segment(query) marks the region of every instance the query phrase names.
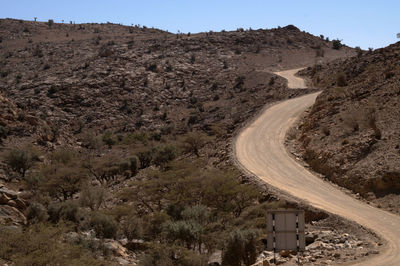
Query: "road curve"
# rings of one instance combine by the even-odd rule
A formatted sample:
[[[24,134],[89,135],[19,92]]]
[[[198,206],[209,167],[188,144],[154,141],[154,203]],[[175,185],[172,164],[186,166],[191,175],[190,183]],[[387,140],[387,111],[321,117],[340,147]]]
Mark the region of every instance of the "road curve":
[[[303,200],[313,206],[344,217],[372,230],[385,240],[385,244],[381,249],[379,255],[368,257],[365,261],[354,263],[358,265],[380,265],[391,266],[400,265],[400,216],[395,215],[371,206],[355,199],[314,175],[300,164],[287,153],[284,144],[285,135],[287,131],[301,114],[306,109],[314,103],[318,93],[315,93],[282,102],[268,108],[239,134],[235,142],[235,154],[239,163],[250,172],[272,186]]]
[[[292,69],[283,71],[275,72],[274,73],[274,74],[279,75],[287,79],[288,81],[288,87],[291,88],[307,88],[305,81],[301,78],[294,75],[303,68],[298,68],[296,69]]]

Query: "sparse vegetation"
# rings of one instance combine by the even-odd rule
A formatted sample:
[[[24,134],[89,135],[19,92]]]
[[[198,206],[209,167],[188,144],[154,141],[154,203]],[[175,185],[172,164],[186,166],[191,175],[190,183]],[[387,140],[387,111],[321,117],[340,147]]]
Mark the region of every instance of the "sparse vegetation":
[[[259,188],[249,184],[229,161],[228,144],[241,122],[255,114],[264,104],[303,94],[306,90],[296,91],[286,90],[282,80],[269,73],[247,70],[268,68],[279,60],[284,68],[291,58],[282,58],[282,48],[290,45],[294,58],[310,54],[317,45],[327,46],[321,39],[299,31],[294,27],[269,30],[239,30],[235,32],[175,35],[159,30],[136,26],[128,27],[109,23],[99,24],[69,24],[12,22],[0,19],[5,34],[12,34],[14,47],[10,45],[8,36],[3,37],[0,86],[5,89],[0,96],[0,137],[5,156],[0,171],[0,177],[13,181],[4,185],[21,190],[24,199],[15,203],[28,220],[27,224],[21,222],[13,235],[0,231],[6,242],[0,244],[0,263],[13,263],[17,265],[113,265],[119,251],[128,253],[127,261],[139,257],[141,265],[205,265],[211,252],[223,250],[224,255],[238,248],[242,263],[252,262],[253,254],[261,252],[259,233],[265,234],[265,200],[275,201],[267,192],[260,193]],[[22,139],[40,148],[41,153],[28,149],[16,152]],[[258,63],[251,57],[266,56],[264,52],[257,55],[261,50],[270,53],[274,62],[267,60]],[[238,243],[230,236],[232,231],[243,237]],[[326,59],[331,60],[330,54],[341,55],[335,51],[330,51]],[[119,245],[117,250],[106,249],[113,244]],[[16,248],[23,235],[28,239]],[[23,34],[25,26],[31,32]]]
[[[20,174],[22,176],[20,177],[25,177],[26,172],[31,168],[32,168],[34,164],[37,159],[37,154],[31,146],[27,145],[26,146],[13,148],[3,154],[3,159],[12,170]]]

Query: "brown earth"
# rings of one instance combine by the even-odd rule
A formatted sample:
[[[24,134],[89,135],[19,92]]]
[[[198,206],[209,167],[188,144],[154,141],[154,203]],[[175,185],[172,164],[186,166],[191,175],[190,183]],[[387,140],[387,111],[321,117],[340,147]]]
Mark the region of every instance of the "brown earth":
[[[400,97],[400,69],[398,65],[400,58],[400,42],[374,51],[360,51],[358,56],[344,60],[339,60],[323,66],[310,67],[302,72],[312,80],[315,86],[326,88],[317,99],[309,114],[304,118],[299,126],[300,134],[298,138],[301,144],[301,154],[306,162],[316,171],[323,174],[326,178],[360,195],[377,206],[396,213],[400,213],[400,115],[399,111]]]

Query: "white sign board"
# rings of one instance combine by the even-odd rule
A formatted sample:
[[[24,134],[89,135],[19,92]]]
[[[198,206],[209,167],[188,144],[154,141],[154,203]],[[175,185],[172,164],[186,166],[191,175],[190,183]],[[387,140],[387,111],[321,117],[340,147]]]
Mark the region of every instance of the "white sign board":
[[[289,250],[294,250],[305,251],[305,228],[304,211],[298,210],[272,210],[267,212],[267,249],[272,251]]]

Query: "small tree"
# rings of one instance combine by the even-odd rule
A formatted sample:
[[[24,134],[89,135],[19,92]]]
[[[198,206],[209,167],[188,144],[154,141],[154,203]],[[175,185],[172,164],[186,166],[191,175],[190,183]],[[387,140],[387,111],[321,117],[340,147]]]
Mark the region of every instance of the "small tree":
[[[95,229],[96,235],[97,237],[106,238],[115,238],[117,231],[118,227],[116,222],[113,219],[113,218],[105,214],[101,213],[95,213],[91,218],[89,223],[91,228]]]
[[[111,132],[107,131],[103,136],[102,139],[105,144],[111,149],[114,144],[116,144],[116,141],[114,137]]]
[[[223,253],[222,265],[239,266],[243,264],[247,265],[251,265],[256,262],[257,254],[256,240],[259,234],[258,230],[247,229],[249,230],[236,230],[231,233]]]
[[[201,133],[196,132],[192,132],[187,135],[184,140],[184,148],[186,152],[191,153],[197,156],[198,157],[200,157],[199,152],[200,149],[207,143],[207,139],[205,135]]]
[[[87,186],[81,191],[79,201],[81,206],[85,207],[89,207],[92,210],[98,210],[105,201],[105,197],[106,193],[103,187],[99,187]]]
[[[178,153],[177,149],[175,147],[168,145],[167,145],[156,153],[154,157],[154,161],[155,165],[160,166],[158,167],[164,168],[167,163],[173,160],[177,157]]]
[[[68,166],[59,164],[55,164],[44,168],[41,172],[43,176],[44,183],[41,187],[42,192],[46,192],[52,197],[56,198],[61,201],[64,201],[71,198],[80,191],[81,185],[87,178],[87,174],[85,170],[79,167],[74,167],[71,165]]]
[[[4,155],[4,159],[5,161],[11,169],[17,172],[23,177],[25,177],[26,171],[30,169],[34,164],[36,155],[27,147],[23,147],[25,148],[14,148],[12,149]]]

